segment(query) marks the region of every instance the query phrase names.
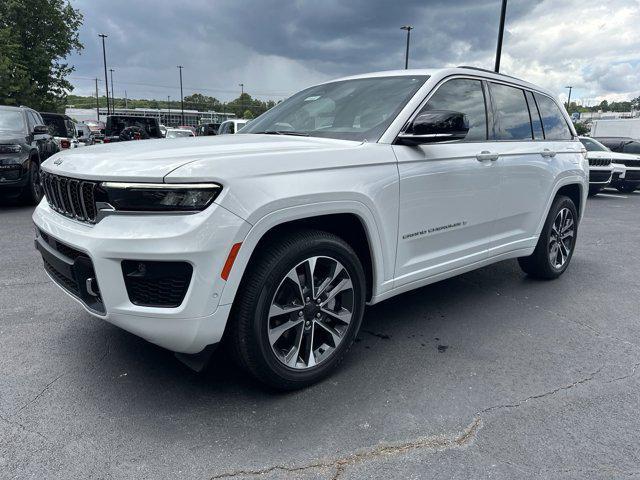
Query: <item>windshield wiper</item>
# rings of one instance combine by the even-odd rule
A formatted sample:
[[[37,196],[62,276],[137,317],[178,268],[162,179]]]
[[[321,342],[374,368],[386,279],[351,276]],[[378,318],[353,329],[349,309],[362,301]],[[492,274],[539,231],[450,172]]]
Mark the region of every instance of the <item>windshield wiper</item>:
[[[251,133],[261,134],[282,135],[300,136],[304,136],[308,137],[309,135],[308,133],[302,132],[293,131],[279,130],[265,130],[267,131],[257,132],[253,132]]]

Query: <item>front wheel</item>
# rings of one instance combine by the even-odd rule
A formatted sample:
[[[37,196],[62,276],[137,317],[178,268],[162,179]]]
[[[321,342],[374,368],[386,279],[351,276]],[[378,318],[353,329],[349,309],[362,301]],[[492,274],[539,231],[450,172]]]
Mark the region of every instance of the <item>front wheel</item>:
[[[29,167],[29,176],[27,184],[23,189],[21,193],[21,200],[28,205],[37,205],[42,198],[42,190],[40,182],[40,169],[38,163],[32,160]]]
[[[558,277],[567,269],[573,254],[577,236],[578,222],[578,215],[576,207],[572,200],[565,196],[558,196],[553,203],[533,254],[527,257],[519,257],[518,261],[523,271],[532,277],[544,279],[554,279]]]
[[[360,326],[364,309],[366,287],[363,269],[358,257],[351,247],[342,239],[330,233],[314,230],[299,230],[273,239],[262,246],[249,266],[238,292],[232,314],[228,341],[240,366],[261,382],[278,389],[293,390],[313,384],[331,373],[342,360],[352,344]]]

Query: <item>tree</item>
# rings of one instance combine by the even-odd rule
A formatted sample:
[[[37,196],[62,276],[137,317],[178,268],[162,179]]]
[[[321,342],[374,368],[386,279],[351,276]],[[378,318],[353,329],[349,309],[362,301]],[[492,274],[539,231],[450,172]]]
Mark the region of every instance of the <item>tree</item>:
[[[253,119],[254,117],[253,112],[252,114],[251,110],[248,109],[244,111],[243,116],[244,119]]]
[[[72,7],[67,0],[0,0],[0,104],[19,105],[23,104],[38,110],[58,110],[64,107],[67,94],[73,87],[66,78],[75,68],[64,61],[72,51],[81,51],[83,46],[79,39],[78,30],[82,23],[82,14]]]

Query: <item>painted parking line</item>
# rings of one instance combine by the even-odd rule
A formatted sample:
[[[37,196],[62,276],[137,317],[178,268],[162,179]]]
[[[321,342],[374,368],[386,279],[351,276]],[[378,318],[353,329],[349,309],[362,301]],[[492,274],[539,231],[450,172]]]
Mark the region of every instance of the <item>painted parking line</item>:
[[[615,194],[600,193],[597,195],[602,196],[614,198],[628,198],[627,196]]]

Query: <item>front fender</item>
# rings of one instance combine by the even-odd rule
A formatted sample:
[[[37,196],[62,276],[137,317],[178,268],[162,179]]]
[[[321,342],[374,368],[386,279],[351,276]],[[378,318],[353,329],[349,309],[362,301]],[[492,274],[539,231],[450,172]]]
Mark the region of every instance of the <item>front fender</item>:
[[[373,286],[373,297],[392,287],[392,279],[384,283],[385,273],[385,268],[393,268],[393,259],[385,258],[382,246],[382,240],[379,229],[374,216],[366,205],[357,201],[328,201],[282,208],[265,215],[253,225],[243,241],[222,294],[220,304],[224,305],[233,303],[237,291],[255,248],[266,233],[276,226],[289,222],[306,218],[334,214],[354,214],[361,220],[366,232],[372,256]]]

